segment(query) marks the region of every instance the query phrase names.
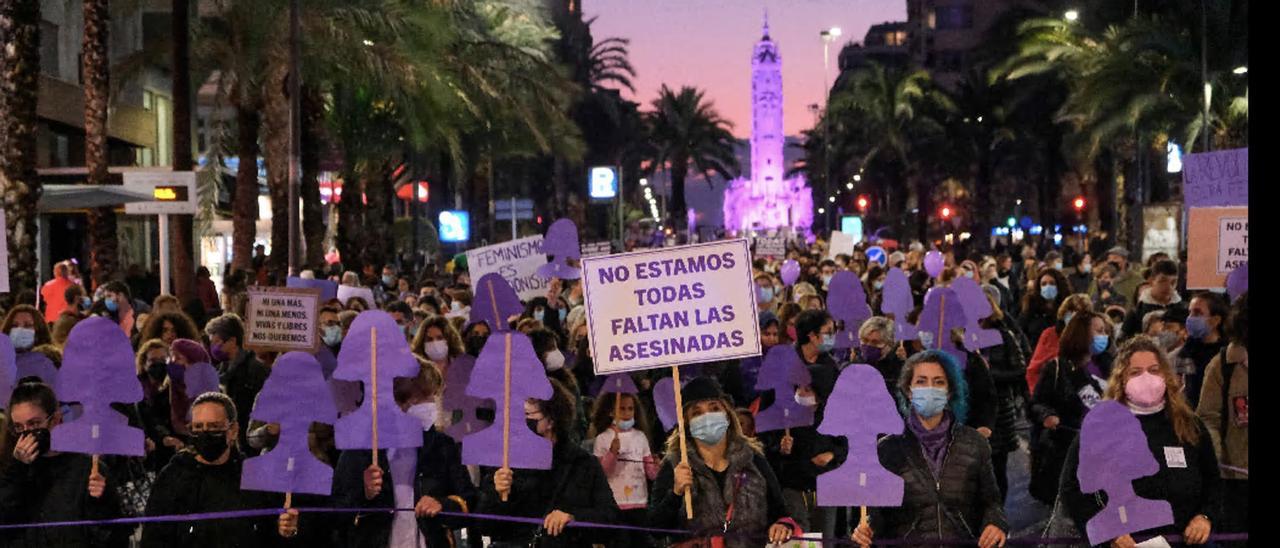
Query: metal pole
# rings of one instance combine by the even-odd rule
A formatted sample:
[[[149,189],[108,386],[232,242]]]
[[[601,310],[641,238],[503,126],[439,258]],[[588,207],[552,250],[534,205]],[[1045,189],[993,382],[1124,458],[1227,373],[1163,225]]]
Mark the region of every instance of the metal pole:
[[[511,222],[512,240],[517,239],[517,223],[516,196],[513,194],[511,198]]]
[[[622,167],[618,165],[618,183],[617,196],[618,224],[619,244],[621,249],[625,242],[624,213],[624,207],[623,203],[624,195],[624,184],[623,180]]]
[[[289,54],[290,70],[289,85],[290,103],[290,156],[288,190],[288,274],[295,277],[299,273],[300,241],[299,210],[298,198],[301,172],[300,158],[301,150],[300,75],[300,9],[299,0],[290,0],[290,50]]]
[[[415,272],[420,270],[420,264],[418,259],[420,247],[419,238],[419,230],[420,212],[419,203],[420,185],[415,181],[411,181],[413,188],[412,198],[410,203],[412,242],[411,260]]]
[[[830,94],[830,87],[828,81],[829,59],[830,36],[824,33],[823,37],[824,47],[823,80],[824,106],[822,116],[823,123],[824,165],[824,195],[829,195],[832,187],[831,183],[830,148],[831,141],[829,108]],[[824,217],[824,221],[827,232],[831,232],[831,217],[833,208],[827,207],[827,213]],[[823,206],[829,206],[829,202]]]
[[[170,294],[170,261],[169,218],[169,214],[160,214],[158,225],[159,232],[158,236],[159,244],[160,266],[159,270],[160,274],[160,293],[164,295]]]
[[[1202,29],[1201,43],[1202,49],[1201,54],[1203,94],[1202,127],[1202,147],[1204,153],[1210,151],[1209,124],[1209,114],[1211,94],[1211,89],[1207,77],[1207,8],[1205,0],[1201,0],[1202,14]]]

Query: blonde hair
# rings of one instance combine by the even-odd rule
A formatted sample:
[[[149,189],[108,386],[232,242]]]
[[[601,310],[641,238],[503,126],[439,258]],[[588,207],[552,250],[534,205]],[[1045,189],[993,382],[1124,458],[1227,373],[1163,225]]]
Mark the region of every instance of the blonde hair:
[[[1079,313],[1093,310],[1093,302],[1089,295],[1082,293],[1077,293],[1069,296],[1063,300],[1057,311],[1056,319],[1063,320],[1068,312]]]
[[[726,451],[732,446],[739,443],[744,444],[757,453],[763,455],[764,450],[762,444],[758,439],[746,437],[743,433],[739,418],[733,405],[723,398],[717,398],[723,407],[730,424],[726,436],[728,440]],[[666,457],[678,462],[680,458],[680,428],[674,428],[665,443],[664,450]],[[686,402],[682,413],[686,426],[689,421],[689,414],[695,402]],[[686,427],[687,445],[692,451],[696,451],[690,428]]]
[[[1128,379],[1127,371],[1132,357],[1141,352],[1148,352],[1154,355],[1159,365],[1160,375],[1165,380],[1165,408],[1163,412],[1169,416],[1176,434],[1181,442],[1188,445],[1197,445],[1200,440],[1200,431],[1196,414],[1191,408],[1182,392],[1181,381],[1174,371],[1166,353],[1153,339],[1144,335],[1139,335],[1130,339],[1120,347],[1112,368],[1108,386],[1105,392],[1105,398],[1128,404],[1125,392],[1125,383]]]

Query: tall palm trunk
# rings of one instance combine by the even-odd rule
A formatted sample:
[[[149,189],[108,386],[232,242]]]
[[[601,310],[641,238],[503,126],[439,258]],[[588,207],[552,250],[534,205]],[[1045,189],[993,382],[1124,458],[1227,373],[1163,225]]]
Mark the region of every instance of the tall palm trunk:
[[[497,241],[499,230],[488,206],[491,201],[496,201],[497,197],[493,195],[493,178],[491,174],[493,167],[490,158],[483,147],[475,160],[469,163],[470,182],[469,180],[470,195],[466,203],[474,204],[472,211],[472,227],[484,227],[479,238],[492,243]]]
[[[313,86],[304,86],[302,90],[301,103],[302,120],[301,177],[299,192],[302,201],[303,229],[306,251],[303,262],[304,267],[320,268],[324,261],[324,240],[325,236],[324,211],[318,182],[321,148],[323,105],[319,91]]]
[[[108,0],[83,0],[84,28],[82,50],[82,69],[85,100],[85,146],[88,183],[92,185],[108,185],[108,143],[107,124],[109,100],[109,77],[108,34],[110,21]],[[91,278],[95,287],[113,279],[119,270],[118,259],[117,220],[113,206],[90,209],[88,216],[88,227],[90,247]]]
[[[10,290],[6,299],[37,287],[37,206],[43,189],[36,172],[37,99],[40,49],[40,0],[0,0],[0,117],[0,190],[3,194],[9,262]]]
[[[239,89],[236,94],[237,146],[237,153],[239,160],[236,177],[236,189],[233,207],[233,219],[232,270],[251,270],[253,249],[256,233],[256,221],[258,217],[258,167],[259,145],[258,140],[261,121],[258,110],[260,104],[251,90]]]
[[[391,200],[390,161],[380,163],[370,163],[363,173],[364,185],[364,192],[367,202],[365,206],[364,225],[365,234],[369,236],[362,242],[364,262],[371,264],[377,269],[388,262],[388,250],[393,247],[388,244],[391,233]]]
[[[344,144],[344,155],[341,179],[343,184],[338,205],[337,244],[344,270],[361,272],[362,262],[361,252],[363,245],[363,215],[364,209],[361,200],[363,185],[350,144]]]
[[[191,117],[189,10],[190,4],[188,0],[172,0],[173,17],[172,21],[173,47],[173,146],[174,154],[173,171],[192,171],[194,167],[191,138]],[[193,217],[189,215],[171,216],[170,231],[173,286],[174,293],[183,304],[196,297],[193,255]],[[168,276],[168,272],[161,272],[160,276]]]
[[[288,265],[289,243],[288,215],[289,211],[288,196],[290,143],[289,139],[290,123],[290,105],[286,90],[289,71],[287,60],[287,50],[281,43],[273,47],[263,88],[263,127],[268,186],[272,204],[271,251],[268,261],[268,268],[271,278],[278,281],[284,281]]]
[[[667,214],[669,221],[667,225],[678,233],[687,232],[688,228],[688,219],[687,204],[685,194],[685,186],[689,163],[688,155],[678,154],[671,161],[671,204]]]

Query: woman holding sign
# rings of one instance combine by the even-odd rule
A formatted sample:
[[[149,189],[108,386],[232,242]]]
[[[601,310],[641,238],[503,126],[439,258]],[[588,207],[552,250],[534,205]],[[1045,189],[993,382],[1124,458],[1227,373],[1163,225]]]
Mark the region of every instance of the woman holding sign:
[[[875,537],[911,540],[977,540],[979,548],[1003,547],[1008,529],[1000,493],[993,471],[990,446],[982,435],[964,424],[968,410],[968,387],[963,373],[952,357],[944,351],[931,350],[914,355],[904,364],[898,383],[899,404],[907,418],[907,430],[902,434],[884,438],[879,445],[879,459],[886,468],[904,479],[902,506],[870,509],[870,520],[859,525],[851,538],[862,547],[869,546]]]
[[[685,541],[691,546],[759,547],[764,540],[773,543],[784,542],[801,532],[788,514],[782,490],[758,442],[743,436],[736,414],[718,384],[710,378],[700,377],[691,381],[682,389],[683,419],[688,425],[688,463],[681,463],[679,429],[667,440],[667,453],[649,499],[650,527],[673,529],[690,529],[703,537]],[[685,493],[691,490],[693,499],[693,519],[687,519],[683,499]]]
[[[1132,478],[1132,492],[1143,499],[1168,501],[1172,510],[1174,525],[1144,532],[1149,534],[1182,535],[1187,544],[1204,544],[1218,519],[1222,502],[1220,473],[1211,437],[1205,425],[1188,405],[1180,383],[1166,355],[1156,342],[1146,336],[1138,336],[1123,345],[1117,359],[1104,397],[1125,404],[1138,419],[1146,440],[1136,440],[1137,447],[1148,447],[1159,466],[1157,473]],[[1103,508],[1094,493],[1082,494],[1077,474],[1080,468],[1080,447],[1078,439],[1070,449],[1061,478],[1061,499],[1078,527],[1083,531],[1087,522]],[[1130,548],[1136,544],[1133,536],[1125,534],[1111,541],[1111,547]]]

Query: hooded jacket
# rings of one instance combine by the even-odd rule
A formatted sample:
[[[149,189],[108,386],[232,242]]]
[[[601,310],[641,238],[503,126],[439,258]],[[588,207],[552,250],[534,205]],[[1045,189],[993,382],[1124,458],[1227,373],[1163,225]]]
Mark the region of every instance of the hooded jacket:
[[[947,451],[938,474],[934,474],[917,439],[909,427],[902,434],[882,438],[878,445],[879,460],[886,468],[904,479],[904,494],[902,503],[899,507],[869,508],[871,527],[877,538],[914,539],[978,539],[986,526],[993,525],[1005,532],[1009,531],[993,469],[990,448],[985,438],[968,426],[952,424]]]

